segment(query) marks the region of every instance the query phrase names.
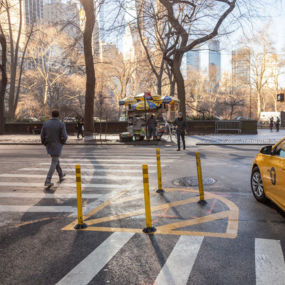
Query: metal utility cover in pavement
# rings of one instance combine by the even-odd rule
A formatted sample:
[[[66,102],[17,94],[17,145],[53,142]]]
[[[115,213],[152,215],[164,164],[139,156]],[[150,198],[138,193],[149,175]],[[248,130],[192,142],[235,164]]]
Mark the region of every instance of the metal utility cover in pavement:
[[[198,186],[198,178],[196,177],[185,177],[183,178],[177,179],[172,182],[175,186]],[[213,184],[217,181],[215,179],[207,177],[203,177],[203,184],[204,186],[208,186]]]

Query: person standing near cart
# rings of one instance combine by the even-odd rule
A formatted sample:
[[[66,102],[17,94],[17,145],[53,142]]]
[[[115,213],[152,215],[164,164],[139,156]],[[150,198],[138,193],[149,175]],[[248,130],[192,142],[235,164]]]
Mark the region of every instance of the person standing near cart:
[[[150,118],[149,118],[147,122],[148,130],[148,139],[149,141],[152,136],[153,136],[153,140],[155,140],[156,132],[156,128],[157,124],[154,114],[152,114]]]
[[[272,116],[270,119],[270,123],[269,126],[271,133],[272,131],[274,123],[274,120]]]
[[[189,134],[189,130],[188,125],[186,119],[184,119],[183,114],[182,112],[179,112],[179,114],[177,118],[175,120],[173,124],[175,126],[177,135],[177,139],[178,147],[177,151],[180,151],[180,138],[182,138],[183,146],[183,150],[187,149],[186,148],[185,143],[185,129]]]
[[[278,116],[277,119],[275,123],[276,128],[276,132],[279,132],[280,119]]]

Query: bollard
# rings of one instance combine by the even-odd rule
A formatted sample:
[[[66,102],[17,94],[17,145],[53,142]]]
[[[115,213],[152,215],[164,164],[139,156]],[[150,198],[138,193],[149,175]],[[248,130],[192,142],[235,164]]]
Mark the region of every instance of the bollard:
[[[82,229],[87,228],[87,226],[83,221],[82,201],[82,196],[81,179],[81,169],[80,165],[77,165],[75,166],[76,170],[76,177],[77,195],[77,202],[78,220],[78,224],[73,228],[76,229]]]
[[[162,189],[162,181],[161,166],[160,153],[160,149],[158,148],[156,149],[157,163],[157,168],[158,184],[158,191],[157,189],[156,193],[162,193],[166,192]]]
[[[201,164],[200,153],[198,152],[197,151],[196,156],[197,171],[199,187],[199,191],[200,201],[197,203],[202,204],[206,204],[206,201],[204,199],[204,193],[203,184],[202,171]]]
[[[148,172],[148,168],[147,164],[142,166],[143,174],[144,192],[145,208],[146,224],[146,228],[143,229],[143,232],[146,233],[151,233],[156,231],[156,230],[153,226],[152,228],[151,211],[150,204],[149,185]]]

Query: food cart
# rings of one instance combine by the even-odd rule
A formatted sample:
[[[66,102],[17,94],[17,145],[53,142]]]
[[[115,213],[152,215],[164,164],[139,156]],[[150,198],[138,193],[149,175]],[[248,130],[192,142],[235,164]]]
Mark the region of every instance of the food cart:
[[[156,116],[157,123],[156,132],[156,140],[160,140],[164,134],[169,134],[170,128],[166,118],[167,117],[167,113],[170,107],[170,104],[178,104],[179,100],[175,98],[167,96],[161,97],[161,96],[154,94],[151,95],[149,92],[145,92],[137,95],[138,96],[125,98],[124,100],[120,101],[120,105],[125,105],[124,117],[127,119],[128,123],[127,132],[120,134],[120,141],[130,141],[134,140],[139,141],[144,140],[147,135],[147,125],[146,123],[152,114]],[[166,97],[169,99],[162,100]],[[133,100],[135,98],[136,102]]]

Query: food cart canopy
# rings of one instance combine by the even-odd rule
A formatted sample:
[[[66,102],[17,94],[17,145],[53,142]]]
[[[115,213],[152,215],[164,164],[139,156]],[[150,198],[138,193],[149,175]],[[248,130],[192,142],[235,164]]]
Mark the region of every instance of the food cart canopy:
[[[144,95],[144,93],[140,93],[140,94],[134,96],[135,99],[140,100],[144,100],[145,93]],[[151,93],[152,100],[157,101],[155,100],[160,100],[161,96],[157,94]]]
[[[137,102],[137,100],[133,97],[127,97],[119,101],[119,105],[123,105],[136,104]]]
[[[132,104],[132,109],[135,110],[152,110],[156,109],[159,105],[160,104],[153,101],[145,100],[144,100],[142,101],[141,101],[133,105]]]
[[[180,101],[180,100],[174,97],[170,96],[164,96],[160,98],[162,101],[162,103],[179,103]]]

